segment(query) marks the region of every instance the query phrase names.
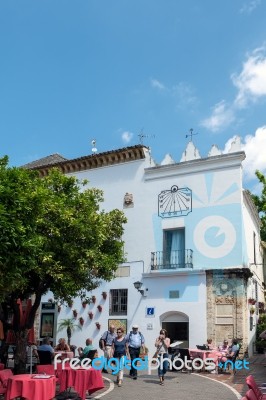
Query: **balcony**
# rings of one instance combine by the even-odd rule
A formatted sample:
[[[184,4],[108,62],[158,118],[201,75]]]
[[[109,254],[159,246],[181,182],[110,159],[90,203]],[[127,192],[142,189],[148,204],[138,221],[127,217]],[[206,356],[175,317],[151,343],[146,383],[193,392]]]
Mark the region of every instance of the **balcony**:
[[[151,253],[151,270],[169,270],[187,268],[193,268],[193,251],[190,249],[183,250],[178,250],[169,252],[165,252],[161,251]]]

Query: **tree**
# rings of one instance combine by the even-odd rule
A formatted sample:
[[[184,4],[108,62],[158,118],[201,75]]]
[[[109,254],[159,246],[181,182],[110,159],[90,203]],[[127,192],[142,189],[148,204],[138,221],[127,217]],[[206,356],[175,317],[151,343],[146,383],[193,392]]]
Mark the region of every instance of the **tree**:
[[[266,179],[264,175],[260,172],[256,170],[256,175],[260,182],[263,186],[262,188],[262,192],[260,196],[254,195],[252,195],[252,197],[256,206],[257,206],[261,221],[261,226],[260,231],[261,239],[266,242]]]
[[[77,329],[80,329],[81,331],[81,328],[76,322],[75,318],[70,318],[66,319],[63,319],[59,322],[58,331],[59,332],[65,329],[67,330],[68,344],[69,345],[70,345],[72,333],[73,332]]]
[[[11,326],[16,335],[17,349],[15,356],[15,363],[18,370],[23,370],[25,362],[25,353],[24,349],[28,331],[34,325],[34,319],[42,297],[49,289],[53,292],[55,300],[61,303],[70,302],[73,297],[80,296],[82,300],[87,297],[87,293],[98,286],[102,280],[108,281],[112,279],[119,263],[123,262],[123,243],[121,239],[123,232],[123,226],[126,222],[124,214],[118,210],[107,212],[100,210],[100,204],[103,200],[103,194],[100,190],[88,187],[88,182],[78,180],[74,177],[67,177],[58,170],[52,169],[46,177],[41,179],[36,171],[12,167],[8,167],[8,157],[3,157],[0,161],[0,319],[4,322],[5,329]],[[33,296],[34,302],[26,318],[22,319],[18,298],[23,301]],[[13,324],[7,322],[11,313],[13,313]]]

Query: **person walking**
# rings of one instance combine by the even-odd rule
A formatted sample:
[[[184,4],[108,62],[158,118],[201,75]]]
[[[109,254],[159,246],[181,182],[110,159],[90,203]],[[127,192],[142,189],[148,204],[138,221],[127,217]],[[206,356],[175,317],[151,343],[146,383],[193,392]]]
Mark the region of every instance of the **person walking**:
[[[135,359],[139,358],[141,347],[143,348],[143,352],[145,352],[145,340],[143,336],[139,330],[139,326],[135,324],[132,326],[132,330],[126,337],[126,338],[128,345],[129,353],[131,361],[130,377],[131,376],[135,381],[137,378],[137,370],[133,364]]]
[[[113,357],[119,360],[119,369],[117,377],[117,381],[118,387],[121,387],[123,379],[123,375],[124,361],[125,356],[128,355],[128,346],[126,338],[124,335],[124,331],[122,327],[121,327],[117,329],[117,337],[113,340],[112,349],[111,353]]]
[[[101,342],[101,347],[104,353],[104,356],[106,360],[106,365],[111,357],[112,351],[112,346],[113,342],[117,335],[116,335],[115,331],[115,327],[114,325],[110,325],[109,329],[103,333],[103,334],[100,340]],[[108,373],[107,369],[103,367],[102,372],[107,373]]]
[[[161,329],[158,337],[155,342],[155,346],[157,349],[156,353],[157,353],[159,362],[158,371],[159,380],[160,385],[164,385],[164,376],[166,373],[168,366],[168,362],[165,360],[168,360],[168,349],[170,345],[170,339],[166,336],[168,336],[167,332],[165,329]]]

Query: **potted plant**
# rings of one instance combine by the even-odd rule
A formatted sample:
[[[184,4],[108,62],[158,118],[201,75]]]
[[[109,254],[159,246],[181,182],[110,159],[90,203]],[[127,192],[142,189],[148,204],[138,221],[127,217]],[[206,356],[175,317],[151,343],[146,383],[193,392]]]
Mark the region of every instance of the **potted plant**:
[[[102,294],[103,299],[106,300],[107,296],[107,292],[105,291],[103,291]]]
[[[73,315],[76,320],[78,314],[76,309],[73,310]]]
[[[255,308],[253,307],[251,307],[250,310],[249,310],[251,315],[253,315],[255,312]]]
[[[102,312],[102,306],[100,305],[98,305],[97,308],[99,311],[100,312]]]
[[[73,300],[69,300],[68,303],[67,303],[69,308],[72,308],[73,304]]]
[[[85,308],[86,308],[87,303],[88,304],[87,300],[83,300],[82,303],[82,307]]]
[[[83,326],[84,325],[84,321],[83,317],[80,317],[79,320],[80,325]]]
[[[61,305],[58,305],[58,313],[60,313],[61,309]]]
[[[96,296],[94,294],[92,297],[92,301],[95,305],[96,301]]]
[[[68,319],[64,319],[60,321],[59,320],[58,332],[63,331],[61,330],[65,329],[67,330],[68,344],[70,347],[70,344],[72,333],[73,332],[77,329],[81,329],[80,325],[76,324],[76,320],[74,318],[70,318]]]
[[[93,315],[94,315],[92,311],[90,311],[89,313],[88,311],[89,318],[92,319],[93,319]]]
[[[97,328],[98,329],[100,330],[101,328],[101,324],[98,322],[95,323]]]
[[[249,304],[254,305],[256,304],[256,300],[252,298],[249,298],[248,301]]]

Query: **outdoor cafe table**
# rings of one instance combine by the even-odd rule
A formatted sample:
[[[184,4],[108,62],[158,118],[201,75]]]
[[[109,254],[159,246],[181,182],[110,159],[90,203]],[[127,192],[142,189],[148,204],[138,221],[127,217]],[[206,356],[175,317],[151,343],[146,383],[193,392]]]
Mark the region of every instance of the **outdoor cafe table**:
[[[74,369],[69,366],[67,366],[58,371],[58,375],[60,387],[60,392],[61,392],[72,386],[82,399],[85,400],[86,396],[86,390],[91,394],[98,390],[104,388],[104,385],[102,377],[101,371],[93,369],[92,367],[88,369],[78,368],[79,369]]]
[[[222,356],[222,354],[220,351],[214,350],[206,350],[192,349],[188,349],[189,351],[190,356],[192,359],[199,358],[203,360],[203,362],[208,358],[212,358],[216,366],[218,365],[219,360]],[[204,366],[203,369],[205,369]]]
[[[56,351],[55,350],[54,355],[61,354],[61,357],[60,357],[62,360],[66,358],[68,358],[72,359],[74,357],[74,353],[71,351]]]
[[[7,387],[7,391],[5,396],[5,400],[9,400],[13,399],[17,397],[22,397],[28,400],[49,400],[55,398],[56,386],[56,380],[55,376],[50,376],[44,379],[42,378],[33,378],[37,375],[27,374],[22,374],[20,375],[15,375],[8,379]]]

